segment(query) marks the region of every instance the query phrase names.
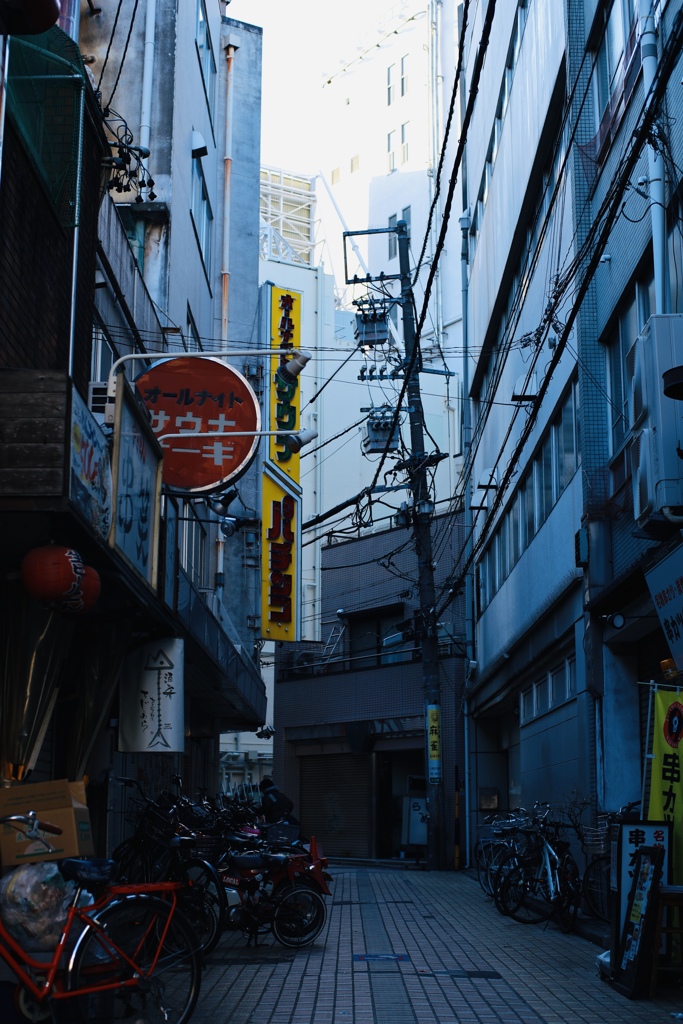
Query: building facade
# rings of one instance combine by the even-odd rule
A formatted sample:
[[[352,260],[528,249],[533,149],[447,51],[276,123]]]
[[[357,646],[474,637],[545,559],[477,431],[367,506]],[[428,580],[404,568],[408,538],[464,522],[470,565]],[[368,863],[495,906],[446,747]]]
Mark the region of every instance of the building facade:
[[[266,720],[265,689],[258,663],[259,564],[243,533],[231,537],[203,497],[156,487],[154,469],[163,454],[148,425],[150,415],[127,383],[160,355],[251,350],[259,345],[254,325],[258,302],[258,193],[261,30],[226,19],[200,1],[190,5],[149,4],[136,21],[137,4],[122,4],[118,27],[110,11],[64,4],[61,22],[41,35],[2,37],[7,72],[0,186],[0,256],[3,285],[1,375],[6,396],[2,452],[4,651],[2,754],[4,781],[90,777],[89,800],[100,851],[120,834],[120,794],[111,775],[135,774],[152,793],[179,771],[189,788],[219,786],[219,733],[227,727],[258,729]],[[171,750],[123,752],[118,726],[126,711],[117,683],[131,672],[129,656],[170,636],[184,642],[184,736]],[[49,560],[56,550],[78,552],[78,573],[93,585],[77,608],[43,595],[22,560],[37,551]],[[130,428],[107,425],[102,403],[114,361],[130,354],[144,358],[124,364],[116,389]],[[257,510],[261,475],[253,469],[237,483],[242,508]],[[243,353],[234,363],[241,372],[250,363],[257,402],[263,374]],[[129,485],[128,470],[139,453],[149,475]]]
[[[661,662],[672,655],[646,576],[678,543],[680,468],[671,460],[676,443],[674,400],[661,397],[661,373],[683,357],[676,269],[680,262],[678,211],[680,137],[674,113],[679,100],[679,3],[572,2],[559,5],[530,0],[495,9],[484,66],[478,66],[476,41],[483,35],[485,12],[478,9],[470,25],[465,89],[481,74],[468,137],[463,202],[467,217],[467,335],[472,413],[465,482],[471,525],[469,559],[475,570],[473,610],[476,667],[467,684],[467,709],[471,725],[470,835],[495,797],[498,807],[530,806],[534,800],[588,799],[595,812],[648,796],[648,682],[665,683]],[[645,454],[643,428],[662,438],[672,489],[664,496]],[[648,373],[648,419],[636,412],[644,364],[664,351],[663,332],[673,337],[658,373]]]

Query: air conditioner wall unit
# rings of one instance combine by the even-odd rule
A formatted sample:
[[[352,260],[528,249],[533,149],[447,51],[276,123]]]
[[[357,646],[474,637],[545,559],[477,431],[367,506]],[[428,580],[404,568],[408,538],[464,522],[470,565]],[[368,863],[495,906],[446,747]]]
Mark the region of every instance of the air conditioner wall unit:
[[[662,378],[664,372],[683,363],[683,315],[652,315],[628,355],[629,368],[633,374],[629,409],[629,425],[632,431],[631,462],[634,505],[634,516],[641,525],[653,514],[668,508],[683,509],[683,461],[677,452],[683,451],[683,404],[664,396]]]

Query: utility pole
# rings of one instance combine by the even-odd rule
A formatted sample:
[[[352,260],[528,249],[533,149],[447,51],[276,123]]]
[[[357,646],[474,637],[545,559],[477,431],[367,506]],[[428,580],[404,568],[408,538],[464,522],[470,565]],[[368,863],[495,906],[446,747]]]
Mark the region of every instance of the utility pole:
[[[443,795],[441,745],[441,692],[439,670],[438,636],[431,529],[434,506],[429,493],[427,470],[428,459],[424,444],[424,419],[419,380],[420,354],[416,337],[409,255],[409,239],[406,221],[399,221],[396,227],[398,247],[407,384],[406,388],[411,440],[411,452],[406,464],[413,503],[412,514],[413,531],[418,565],[418,588],[420,611],[418,624],[422,659],[422,678],[425,708],[427,791],[429,820],[428,829],[427,866],[432,870],[443,866]]]

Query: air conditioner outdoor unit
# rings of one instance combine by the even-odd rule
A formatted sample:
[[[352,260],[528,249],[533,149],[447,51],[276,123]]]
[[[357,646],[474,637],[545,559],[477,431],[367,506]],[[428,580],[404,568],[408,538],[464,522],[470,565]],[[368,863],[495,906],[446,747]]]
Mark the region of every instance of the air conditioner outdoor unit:
[[[673,507],[679,515],[683,508],[683,461],[677,452],[683,451],[683,404],[663,395],[662,373],[683,362],[683,315],[652,315],[627,356],[632,379],[629,407],[629,425],[632,431],[631,462],[634,505],[634,516],[642,526],[652,514]]]

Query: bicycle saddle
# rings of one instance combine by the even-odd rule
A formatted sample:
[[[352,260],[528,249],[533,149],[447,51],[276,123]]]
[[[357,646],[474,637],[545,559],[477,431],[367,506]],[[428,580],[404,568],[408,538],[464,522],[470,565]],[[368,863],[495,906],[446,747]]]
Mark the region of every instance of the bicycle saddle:
[[[81,885],[94,884],[107,884],[114,878],[118,867],[116,861],[100,858],[84,859],[68,858],[60,861],[60,871],[64,878]]]

